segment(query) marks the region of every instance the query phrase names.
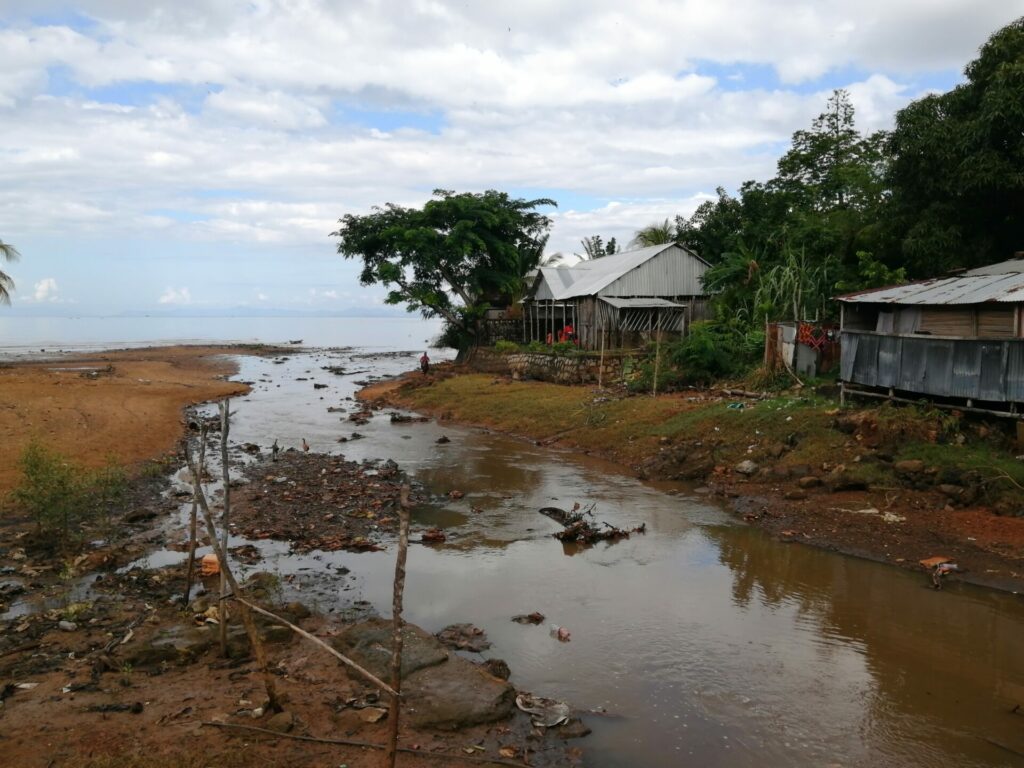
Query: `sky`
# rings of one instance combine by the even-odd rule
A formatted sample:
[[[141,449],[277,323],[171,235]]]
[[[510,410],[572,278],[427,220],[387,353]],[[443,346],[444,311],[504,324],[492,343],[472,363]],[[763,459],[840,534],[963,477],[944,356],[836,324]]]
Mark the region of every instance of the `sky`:
[[[947,90],[962,80],[962,69],[993,32],[1024,13],[1024,0],[631,0],[520,0],[510,3],[428,0],[216,0],[51,2],[47,0],[0,0],[0,240],[16,245],[23,258],[0,267],[15,279],[14,305],[0,313],[102,314],[282,309],[324,311],[379,310],[384,291],[358,285],[358,263],[341,259],[331,234],[341,216],[388,202],[420,206],[436,187],[470,192],[491,189],[558,200],[549,250],[572,254],[583,236],[599,234],[626,242],[638,228],[677,214],[688,215],[720,185],[733,192],[745,179],[769,179],[793,131],[809,126],[834,88],[849,89],[861,130],[886,129],[898,109],[928,92]]]

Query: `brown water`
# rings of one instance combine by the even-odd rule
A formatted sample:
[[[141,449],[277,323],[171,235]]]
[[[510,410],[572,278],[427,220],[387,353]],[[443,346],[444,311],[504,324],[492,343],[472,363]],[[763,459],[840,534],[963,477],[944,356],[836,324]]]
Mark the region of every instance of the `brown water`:
[[[467,497],[416,516],[414,528],[443,524],[450,536],[447,545],[411,548],[406,595],[407,618],[434,632],[456,620],[484,627],[494,644],[487,655],[507,660],[518,688],[567,701],[582,710],[602,710],[608,714],[584,716],[594,733],[579,743],[589,766],[1024,766],[1024,716],[1008,713],[1024,697],[1024,604],[1021,597],[953,584],[939,594],[928,588],[926,576],[796,545],[778,543],[682,488],[639,483],[607,465],[480,431],[435,424],[391,424],[383,413],[361,428],[325,408],[342,403],[366,374],[338,378],[318,369],[327,364],[386,373],[411,367],[413,360],[351,360],[348,353],[295,355],[283,365],[243,358],[240,378],[257,381],[253,395],[239,402],[231,436],[238,442],[297,444],[305,437],[315,450],[342,451],[350,458],[392,458],[439,496],[456,487]],[[388,615],[394,552],[291,555],[285,544],[261,542],[268,566],[296,576],[289,589],[322,610],[342,612],[361,598]],[[567,506],[596,502],[597,519],[623,526],[646,522],[648,534],[584,550],[567,549],[550,535],[558,526],[536,510],[547,505]],[[548,616],[540,627],[512,624],[510,616],[535,610]],[[549,624],[566,625],[572,642],[560,643],[549,635]],[[337,438],[356,429],[367,438],[339,446]],[[316,392],[303,376],[331,386]],[[434,443],[443,432],[452,440],[447,446]]]

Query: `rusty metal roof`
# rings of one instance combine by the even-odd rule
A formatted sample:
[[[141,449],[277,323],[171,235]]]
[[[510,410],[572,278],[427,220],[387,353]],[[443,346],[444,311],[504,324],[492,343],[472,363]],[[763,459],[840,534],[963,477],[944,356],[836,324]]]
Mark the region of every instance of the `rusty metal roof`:
[[[850,303],[883,303],[917,305],[965,305],[991,302],[1010,303],[1024,302],[1024,259],[1015,259],[979,268],[953,277],[938,278],[901,285],[859,292],[838,297],[839,301]]]

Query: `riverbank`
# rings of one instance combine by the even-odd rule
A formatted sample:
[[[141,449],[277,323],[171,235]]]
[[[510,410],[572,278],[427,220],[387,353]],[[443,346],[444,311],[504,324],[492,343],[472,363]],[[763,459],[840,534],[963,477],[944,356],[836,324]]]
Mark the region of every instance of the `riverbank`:
[[[841,409],[829,399],[790,393],[763,400],[723,396],[714,392],[675,393],[652,398],[587,387],[558,385],[462,371],[441,365],[429,378],[415,373],[367,387],[358,394],[362,399],[415,410],[438,418],[518,435],[546,445],[598,456],[622,464],[640,478],[686,481],[696,493],[720,497],[748,521],[785,539],[922,571],[919,560],[939,556],[955,560],[967,572],[958,578],[989,587],[1017,591],[1024,589],[1024,502],[1024,463],[1017,459],[1005,424],[937,411],[889,406]]]

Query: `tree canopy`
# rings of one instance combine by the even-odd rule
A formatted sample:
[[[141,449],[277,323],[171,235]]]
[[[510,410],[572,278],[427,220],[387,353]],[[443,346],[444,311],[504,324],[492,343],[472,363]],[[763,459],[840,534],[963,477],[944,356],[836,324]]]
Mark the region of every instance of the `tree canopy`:
[[[331,235],[340,238],[337,251],[347,258],[361,258],[363,266],[360,278],[362,285],[382,285],[389,290],[385,301],[392,305],[405,304],[409,311],[419,311],[426,317],[442,317],[446,321],[446,337],[463,352],[477,339],[481,317],[491,303],[520,291],[524,275],[539,265],[551,220],[535,209],[557,204],[546,198],[530,200],[511,198],[505,193],[492,190],[481,193],[457,193],[447,190],[435,190],[433,197],[420,210],[389,203],[365,215],[347,214],[340,221],[340,228]]]

